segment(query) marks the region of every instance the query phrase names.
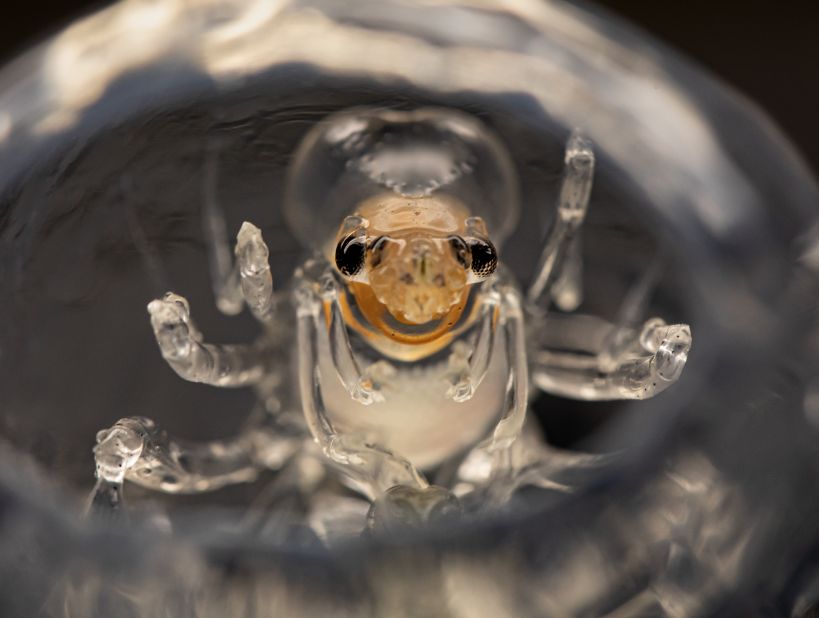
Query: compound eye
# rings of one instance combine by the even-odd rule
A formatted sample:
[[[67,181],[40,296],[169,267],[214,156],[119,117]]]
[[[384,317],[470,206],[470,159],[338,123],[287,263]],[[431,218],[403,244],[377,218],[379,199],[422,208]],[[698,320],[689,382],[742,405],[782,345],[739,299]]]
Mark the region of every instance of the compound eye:
[[[469,249],[465,241],[459,236],[450,236],[448,240],[458,263],[465,269],[469,268]]]
[[[468,243],[472,258],[471,267],[474,274],[479,278],[483,279],[488,277],[496,270],[498,259],[496,250],[492,243],[486,240],[480,239],[470,239]]]
[[[346,237],[338,243],[335,253],[335,259],[336,265],[343,276],[352,277],[360,272],[364,264],[366,247],[364,238],[354,234]]]

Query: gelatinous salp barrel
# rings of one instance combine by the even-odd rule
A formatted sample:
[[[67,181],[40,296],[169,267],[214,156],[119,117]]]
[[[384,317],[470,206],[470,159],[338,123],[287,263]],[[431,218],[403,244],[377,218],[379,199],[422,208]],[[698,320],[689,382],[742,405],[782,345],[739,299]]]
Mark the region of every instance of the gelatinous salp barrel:
[[[817,373],[814,312],[817,294],[815,261],[800,259],[815,237],[819,193],[811,176],[778,131],[754,107],[659,43],[605,15],[559,1],[184,1],[119,3],[73,24],[0,71],[0,391],[2,398],[0,581],[2,615],[32,616],[48,605],[80,616],[111,615],[111,606],[149,617],[168,611],[221,615],[388,615],[405,599],[431,615],[599,615],[636,608],[648,615],[753,615],[760,606],[785,615],[815,605],[815,548],[819,542],[819,432],[803,415],[804,384]],[[336,215],[373,184],[345,182],[386,171],[361,159],[357,171],[322,155],[330,173],[305,168],[305,179],[318,178],[294,197],[296,215],[285,216],[287,169],[302,138],[332,113],[363,106],[386,109],[447,108],[478,119],[504,145],[519,182],[520,218],[504,245],[502,260],[522,282],[530,276],[556,197],[566,137],[579,126],[595,144],[598,165],[584,238],[585,310],[612,320],[629,284],[659,252],[672,266],[657,288],[657,315],[690,323],[698,339],[680,383],[653,401],[591,409],[553,398],[531,402],[552,439],[580,417],[600,421],[571,447],[619,449],[628,455],[583,493],[542,495],[515,510],[397,548],[389,542],[363,539],[352,547],[305,550],[288,534],[249,537],[229,532],[264,488],[256,483],[177,503],[159,498],[175,523],[175,536],[80,521],[77,497],[91,485],[93,435],[122,415],[147,414],[194,440],[231,434],[252,406],[252,394],[192,388],[177,379],[158,356],[145,312],[146,302],[183,283],[202,329],[223,340],[251,340],[258,332],[248,315],[228,322],[212,306],[200,215],[209,169],[219,170],[215,193],[232,231],[248,219],[264,230],[276,285],[285,290],[307,247],[337,225]],[[486,200],[487,218],[504,212],[507,170],[498,162],[471,180],[470,199]],[[494,160],[492,141],[458,137],[478,159]],[[70,594],[54,586],[72,575],[80,579]],[[402,190],[420,190],[414,178],[401,178]]]

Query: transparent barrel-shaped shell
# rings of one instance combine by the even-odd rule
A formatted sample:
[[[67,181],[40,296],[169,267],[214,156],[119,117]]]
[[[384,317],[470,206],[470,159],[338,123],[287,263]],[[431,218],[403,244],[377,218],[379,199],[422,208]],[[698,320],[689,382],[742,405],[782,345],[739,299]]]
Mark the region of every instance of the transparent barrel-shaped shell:
[[[410,198],[419,198],[440,195],[457,200],[473,215],[483,218],[494,242],[499,243],[510,234],[518,220],[518,189],[514,169],[504,146],[491,130],[474,117],[451,109],[428,108],[410,111],[359,108],[333,115],[321,122],[309,133],[296,153],[289,177],[285,213],[291,229],[306,246],[322,246],[333,238],[344,218],[355,213],[357,207],[368,199],[387,193]]]
[[[817,186],[780,133],[749,103],[656,41],[583,3],[529,0],[132,0],[114,4],[72,25],[0,70],[0,495],[0,616],[362,616],[810,616],[819,605],[819,411]],[[627,289],[662,247],[674,267],[657,284],[658,315],[689,323],[698,340],[679,383],[661,397],[627,406],[577,405],[558,398],[532,400],[532,417],[542,418],[550,440],[578,418],[606,418],[609,425],[587,436],[608,450],[627,449],[623,465],[608,466],[586,491],[542,494],[502,516],[415,538],[411,545],[360,536],[343,547],[316,550],[286,527],[255,526],[252,537],[236,528],[250,509],[276,494],[295,504],[286,486],[269,488],[270,476],[204,496],[150,498],[174,521],[173,533],[81,520],[79,503],[92,482],[94,434],[123,416],[146,415],[191,440],[210,440],[234,433],[253,403],[245,389],[217,390],[181,381],[159,356],[144,305],[172,288],[191,299],[201,329],[220,341],[250,341],[259,328],[248,314],[228,319],[213,307],[202,230],[202,202],[208,195],[224,208],[229,234],[251,220],[265,234],[275,288],[286,290],[308,247],[320,248],[361,195],[340,190],[350,171],[338,160],[336,173],[304,175],[317,181],[283,212],[286,168],[312,126],[340,111],[361,108],[455,108],[491,128],[511,154],[520,183],[520,222],[500,253],[504,265],[522,282],[530,275],[556,202],[566,138],[579,126],[594,144],[598,164],[584,236],[584,310],[613,321]],[[498,169],[471,176],[470,207],[485,218],[496,243],[508,231]],[[532,344],[563,333],[555,312],[548,327],[527,332]],[[490,154],[492,140],[468,139],[450,127],[462,144]],[[101,434],[130,453],[130,433]],[[362,194],[385,187],[362,179]]]

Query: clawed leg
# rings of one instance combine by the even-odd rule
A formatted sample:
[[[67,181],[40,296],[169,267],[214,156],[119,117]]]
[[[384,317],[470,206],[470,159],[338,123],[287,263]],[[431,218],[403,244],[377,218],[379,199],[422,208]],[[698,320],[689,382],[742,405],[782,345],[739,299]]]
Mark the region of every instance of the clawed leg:
[[[262,239],[260,229],[245,221],[238,234],[235,250],[235,264],[231,258],[224,214],[217,199],[218,167],[215,148],[211,148],[208,152],[204,177],[204,195],[202,211],[203,234],[206,244],[213,288],[217,306],[224,314],[235,315],[241,311],[244,302],[259,321],[266,325],[272,320],[274,308],[272,282],[268,260],[269,251]]]
[[[488,371],[495,344],[495,324],[501,297],[496,288],[494,281],[488,281],[484,284],[479,301],[481,308],[481,315],[475,339],[472,345],[462,341],[456,341],[450,354],[448,364],[447,378],[449,385],[446,395],[457,402],[463,402],[472,398]]]
[[[205,492],[230,484],[252,480],[261,468],[278,468],[304,441],[303,425],[296,429],[283,427],[285,419],[265,412],[261,421],[250,424],[234,439],[201,443],[188,443],[170,438],[149,419],[138,417],[122,419],[109,429],[99,432],[95,449],[97,481],[92,500],[92,507],[116,508],[121,501],[122,482],[128,480],[149,488],[170,493]],[[271,368],[266,342],[253,345],[219,345],[204,343],[202,335],[191,320],[189,304],[185,298],[169,292],[163,298],[152,301],[148,306],[152,327],[162,355],[178,375],[186,380],[224,387],[256,385],[261,395],[267,393],[277,381]],[[237,291],[260,322],[268,326],[272,323],[275,305],[267,249],[257,228],[246,222],[238,234],[236,250]],[[213,233],[208,236],[215,286],[222,310],[232,294],[223,276],[221,289],[216,283],[227,271],[218,236],[221,212],[211,203],[204,216]]]
[[[239,274],[241,293],[245,303],[258,321],[267,326],[271,326],[275,316],[275,299],[269,261],[269,250],[262,238],[261,231],[255,226],[248,222],[244,222],[238,233],[235,251],[237,268]]]
[[[321,375],[318,362],[320,351],[329,349],[333,345],[336,335],[331,337],[332,325],[328,326],[324,317],[322,293],[326,294],[328,283],[325,278],[310,278],[301,270],[296,290],[297,330],[299,353],[299,383],[303,409],[307,423],[317,443],[327,457],[344,471],[367,497],[373,500],[395,485],[403,485],[425,490],[429,484],[408,460],[376,444],[370,443],[365,437],[354,435],[340,435],[335,429],[324,406],[321,391]]]
[[[268,439],[263,441],[257,433],[258,429],[243,432],[234,439],[199,443],[191,443],[171,438],[150,419],[139,417],[128,417],[120,420],[110,428],[99,432],[94,450],[97,482],[92,497],[92,509],[96,511],[115,510],[122,504],[122,484],[126,480],[151,489],[169,493],[194,493],[210,491],[231,484],[253,481],[260,469],[274,467],[269,453],[275,451],[281,454],[277,465],[282,466],[301,444],[303,437],[284,434],[276,436],[268,435]]]
[[[527,302],[545,312],[553,300],[561,309],[572,310],[578,306],[582,299],[580,243],[578,233],[586,215],[593,182],[595,161],[590,142],[578,132],[574,132],[566,145],[564,175],[558,200],[556,217],[548,236],[537,268],[535,277],[527,293]]]
[[[189,302],[182,296],[169,292],[163,298],[152,301],[148,306],[152,326],[163,357],[180,377],[187,380],[225,387],[237,387],[255,384],[263,377],[266,367],[262,345],[219,345],[204,343],[202,335],[191,320]],[[274,317],[275,303],[268,259],[268,249],[262,239],[260,230],[246,221],[240,230],[237,240],[236,253],[241,295],[247,305],[260,322],[269,326]]]
[[[499,289],[500,301],[500,322],[507,353],[508,374],[502,414],[491,436],[472,450],[461,467],[460,478],[476,480],[480,477],[482,484],[488,484],[508,475],[514,468],[512,453],[514,444],[523,430],[528,402],[528,372],[524,323],[520,297],[514,287],[501,285]]]
[[[680,376],[685,365],[692,341],[690,329],[686,324],[667,325],[660,318],[653,318],[645,323],[642,329],[632,337],[629,347],[607,371],[600,370],[601,356],[594,356],[562,352],[540,351],[533,361],[532,382],[541,389],[553,394],[586,400],[637,399],[650,398],[671,386]]]
[[[658,260],[631,290],[622,306],[616,323],[612,325],[598,348],[593,345],[577,352],[557,351],[546,349],[536,352],[532,364],[532,383],[549,393],[585,400],[629,399],[645,399],[660,393],[678,380],[686,363],[692,340],[690,328],[684,324],[667,325],[661,318],[653,318],[638,324],[648,305],[649,297],[662,268]],[[566,338],[581,342],[588,326],[581,316],[564,318],[562,329]],[[579,336],[571,336],[574,329]]]
[[[171,438],[149,419],[138,417],[122,419],[109,429],[99,432],[95,449],[97,483],[92,496],[92,508],[113,510],[122,502],[122,483],[127,480],[152,489],[170,493],[208,492],[225,485],[253,480],[260,469],[277,469],[304,444],[303,425],[287,427],[286,415],[273,415],[267,411],[232,439],[201,443],[186,442]],[[251,345],[217,345],[204,343],[202,335],[192,321],[187,299],[169,292],[161,299],[152,301],[148,306],[152,327],[162,355],[178,375],[187,380],[225,387],[256,385],[261,396],[267,393],[278,382],[272,370],[266,341]],[[223,254],[220,234],[224,224],[219,209],[212,203],[206,206],[204,215],[215,288],[221,309],[229,313],[231,294],[228,271],[236,271],[236,291],[262,325],[272,326],[275,306],[267,249],[257,228],[246,222],[237,237],[235,270]],[[205,196],[212,201],[212,187]]]
[[[97,482],[91,496],[91,510],[100,513],[115,511],[122,505],[122,486],[125,480],[150,489],[167,493],[200,493],[215,490],[227,485],[253,481],[261,470],[279,470],[299,452],[303,451],[306,439],[303,424],[291,420],[288,415],[260,414],[231,439],[202,442],[184,441],[171,437],[151,420],[143,417],[122,418],[109,428],[98,432],[94,449]]]
[[[466,457],[458,471],[459,482],[479,491],[483,500],[482,508],[501,506],[508,501],[518,488],[528,485],[559,491],[569,491],[582,482],[579,477],[587,476],[607,463],[611,457],[571,453],[561,453],[543,445],[540,440],[522,440],[528,400],[528,371],[525,332],[520,298],[513,287],[500,286],[500,317],[507,353],[508,375],[503,413],[490,438],[477,446]],[[652,331],[648,339],[654,342],[660,333]]]
[[[191,320],[189,305],[185,298],[169,292],[161,299],[152,301],[148,306],[152,326],[162,355],[174,371],[185,380],[225,387],[238,387],[254,384],[260,380],[265,370],[263,350],[254,345],[219,345],[203,343],[201,334]]]
[[[297,294],[297,302],[299,310],[303,308],[312,314],[315,302],[326,309],[326,313],[316,310],[326,318],[322,331],[328,331],[328,347],[338,378],[353,400],[365,405],[385,400],[379,389],[379,381],[373,379],[372,372],[386,374],[382,361],[377,368],[368,367],[366,371],[362,371],[352,348],[339,299],[340,289],[332,268],[323,261],[311,260],[296,275],[300,279]]]
[[[533,359],[532,382],[550,393],[586,400],[619,399],[645,399],[663,391],[678,379],[686,362],[691,343],[691,333],[687,324],[668,325],[658,318],[639,324],[648,306],[648,299],[661,270],[661,263],[657,260],[627,297],[616,322],[610,329],[604,340],[577,352],[547,349],[536,352]],[[561,187],[555,222],[547,239],[535,278],[527,294],[528,305],[538,314],[544,314],[552,301],[564,311],[574,311],[582,301],[582,263],[579,231],[586,214],[593,181],[595,159],[590,143],[576,131],[567,142],[563,183]],[[585,324],[579,315],[577,320],[564,322],[572,332],[563,334],[565,340],[583,340]]]
[[[362,376],[349,341],[338,298],[339,291],[332,271],[325,262],[310,261],[297,274],[295,297],[297,312],[297,336],[299,352],[299,383],[302,406],[306,421],[317,444],[325,455],[349,480],[352,485],[373,503],[368,516],[368,530],[374,534],[391,534],[426,525],[451,521],[459,516],[461,509],[459,500],[446,489],[431,485],[409,460],[358,433],[340,434],[334,426],[325,407],[322,395],[322,375],[319,364],[320,355],[330,354],[338,376],[353,398],[364,404],[372,402],[379,394],[370,379]]]

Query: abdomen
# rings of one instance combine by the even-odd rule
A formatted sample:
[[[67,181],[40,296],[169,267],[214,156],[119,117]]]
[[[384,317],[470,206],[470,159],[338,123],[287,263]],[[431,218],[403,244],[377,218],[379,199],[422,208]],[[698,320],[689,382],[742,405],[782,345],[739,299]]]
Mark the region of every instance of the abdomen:
[[[497,334],[489,371],[473,397],[469,401],[457,403],[446,397],[447,384],[445,380],[446,360],[436,363],[417,363],[396,365],[397,375],[382,389],[386,401],[364,406],[351,399],[339,381],[326,345],[320,346],[320,371],[323,379],[322,390],[325,406],[336,431],[343,434],[357,433],[390,449],[411,461],[418,468],[429,469],[466,450],[488,435],[501,415],[507,378],[504,335],[500,330]]]

